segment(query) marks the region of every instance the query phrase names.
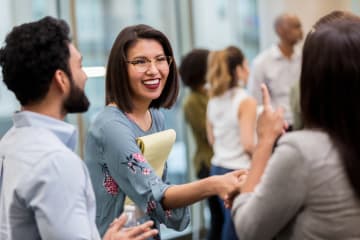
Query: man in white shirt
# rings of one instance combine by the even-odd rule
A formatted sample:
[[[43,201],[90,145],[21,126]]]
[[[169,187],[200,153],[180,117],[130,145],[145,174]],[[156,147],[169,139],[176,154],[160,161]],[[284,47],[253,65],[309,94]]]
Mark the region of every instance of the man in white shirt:
[[[250,76],[249,87],[250,94],[256,98],[257,102],[261,102],[261,90],[260,86],[263,82],[267,86],[271,96],[272,102],[272,106],[276,108],[281,106],[285,111],[285,119],[288,123],[291,130],[291,126],[293,123],[293,118],[290,106],[290,101],[289,97],[291,87],[300,79],[301,55],[299,51],[294,46],[301,40],[303,35],[300,21],[298,17],[294,15],[285,13],[277,17],[275,23],[275,30],[279,38],[279,43],[264,51],[255,58]]]
[[[22,106],[21,111],[15,113],[13,117],[14,126],[3,136],[0,142],[0,239],[55,239],[59,240],[76,239],[101,239],[95,224],[95,198],[88,171],[83,161],[73,152],[76,144],[76,128],[63,121],[67,113],[85,112],[89,106],[89,102],[84,92],[85,84],[87,77],[82,68],[82,56],[70,41],[69,34],[69,27],[64,21],[50,17],[46,17],[38,21],[24,24],[14,28],[6,37],[5,46],[0,49],[0,65],[2,69],[4,83],[15,95]],[[142,240],[157,234],[157,230],[149,230],[151,222],[146,223],[129,231],[119,231],[125,220],[122,216],[120,220],[116,219],[104,236],[105,240]]]

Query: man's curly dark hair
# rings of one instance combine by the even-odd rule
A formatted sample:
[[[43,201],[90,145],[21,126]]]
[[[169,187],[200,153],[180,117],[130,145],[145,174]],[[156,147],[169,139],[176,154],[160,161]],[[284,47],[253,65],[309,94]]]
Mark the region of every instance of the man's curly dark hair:
[[[3,79],[8,89],[14,92],[21,105],[25,105],[42,100],[48,92],[51,82],[56,70],[61,69],[72,79],[69,63],[70,54],[69,47],[71,40],[69,36],[69,27],[65,21],[51,17],[46,17],[38,21],[24,24],[14,27],[5,40],[5,46],[0,49],[0,64],[2,68]]]

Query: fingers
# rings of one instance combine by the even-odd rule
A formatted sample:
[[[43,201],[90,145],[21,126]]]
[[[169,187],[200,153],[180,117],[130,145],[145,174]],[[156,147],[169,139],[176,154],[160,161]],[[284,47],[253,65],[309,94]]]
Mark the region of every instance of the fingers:
[[[154,229],[151,230],[146,232],[136,237],[135,240],[145,240],[151,237],[153,237],[157,235],[158,234],[158,230]]]
[[[238,178],[241,177],[243,175],[248,173],[248,170],[244,169],[239,169],[241,170],[237,170],[230,173],[234,175]]]
[[[132,229],[127,232],[129,238],[133,236],[134,240],[145,240],[158,234],[158,230],[156,229],[151,229],[154,223],[153,221],[148,221],[138,226],[131,228]]]
[[[270,107],[271,109],[271,100],[269,92],[266,85],[265,84],[261,84],[261,88],[262,94],[263,104],[264,108],[268,108]]]
[[[151,228],[152,225],[153,227],[153,221],[148,221],[138,226],[134,227],[129,230],[129,236],[136,236],[147,230]]]
[[[228,200],[224,200],[224,207],[228,209],[230,209],[232,207],[232,203],[231,199],[226,199]]]
[[[223,200],[224,202],[225,209],[226,208],[231,208],[232,206],[233,201],[240,193],[239,191],[236,191],[232,192],[226,195]]]
[[[109,228],[113,228],[113,226],[116,231],[120,230],[126,222],[127,218],[128,217],[124,214],[122,214],[119,218],[115,218],[111,224],[110,224]]]
[[[126,215],[122,214],[119,218],[115,218],[111,224],[110,225],[105,234],[103,238],[103,240],[109,240],[113,239],[113,235],[114,237],[121,229],[125,223],[127,219]]]
[[[247,178],[247,174],[245,174],[241,175],[238,179],[238,181],[241,183],[239,184],[243,184],[246,180]]]

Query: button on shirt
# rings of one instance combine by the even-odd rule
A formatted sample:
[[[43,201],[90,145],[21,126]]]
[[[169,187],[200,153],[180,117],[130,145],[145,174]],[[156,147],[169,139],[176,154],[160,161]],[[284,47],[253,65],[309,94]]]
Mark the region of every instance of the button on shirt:
[[[272,107],[282,107],[285,112],[284,116],[289,124],[293,124],[293,115],[290,106],[290,90],[300,78],[301,60],[301,55],[299,50],[295,49],[293,54],[290,59],[284,56],[278,46],[274,45],[269,49],[260,54],[253,62],[249,83],[249,88],[250,94],[254,96],[258,103],[262,104],[261,84],[264,83],[267,85],[271,98]]]
[[[14,125],[3,137],[0,142],[0,239],[100,239],[95,223],[95,198],[87,169],[82,160],[73,152],[76,142],[76,130],[72,125],[56,119],[32,112],[24,111],[13,114]]]

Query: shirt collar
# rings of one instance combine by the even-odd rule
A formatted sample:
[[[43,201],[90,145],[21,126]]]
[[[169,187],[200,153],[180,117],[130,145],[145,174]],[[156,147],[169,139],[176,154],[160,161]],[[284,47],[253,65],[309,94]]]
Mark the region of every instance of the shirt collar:
[[[285,57],[282,53],[278,45],[276,44],[271,47],[271,55],[272,55],[274,59],[289,59]],[[297,59],[301,57],[300,56],[301,54],[299,49],[295,47],[294,50],[292,57],[291,55],[291,60]]]
[[[14,114],[13,118],[14,126],[18,128],[25,127],[38,127],[46,129],[50,131],[56,135],[65,145],[73,151],[75,150],[77,136],[77,132],[74,126],[70,124],[60,120],[41,114],[33,112],[27,111],[19,111]]]

